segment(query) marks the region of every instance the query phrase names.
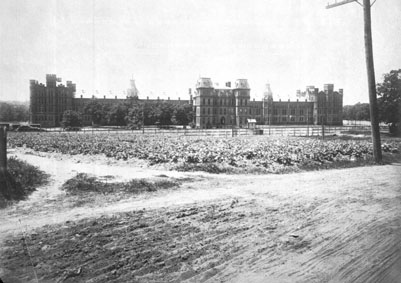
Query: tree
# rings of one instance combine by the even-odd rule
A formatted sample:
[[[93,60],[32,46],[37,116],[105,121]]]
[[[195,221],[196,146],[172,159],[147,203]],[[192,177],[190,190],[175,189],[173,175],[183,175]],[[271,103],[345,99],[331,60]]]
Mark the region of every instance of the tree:
[[[126,117],[128,114],[128,107],[123,103],[119,103],[114,105],[113,105],[110,110],[106,113],[106,118],[108,125],[125,126],[126,124]]]
[[[368,103],[358,103],[354,105],[345,105],[343,108],[343,118],[346,120],[355,120],[362,121],[360,120],[368,121],[370,120],[370,116],[369,105]]]
[[[355,112],[356,120],[362,121],[360,120],[366,121],[370,121],[370,117],[369,104],[367,103],[358,103],[354,105],[355,109]]]
[[[128,113],[125,119],[128,125],[132,127],[133,126],[138,128],[142,127],[143,123],[143,105],[135,104],[134,104],[128,109]]]
[[[82,125],[82,121],[80,113],[77,112],[72,110],[68,110],[64,111],[62,119],[61,124],[64,128],[71,127],[79,127]]]
[[[391,72],[384,75],[383,82],[378,84],[377,85],[378,102],[379,112],[379,117],[380,121],[384,122],[389,125],[390,133],[397,134],[401,134],[401,69],[389,71]]]
[[[188,125],[193,119],[193,113],[192,106],[190,105],[176,105],[174,111],[173,110],[172,122],[176,124],[184,125]]]
[[[28,121],[29,119],[29,113],[28,106],[25,104],[20,103],[16,102],[0,102],[0,121],[7,122],[17,122]]]
[[[102,120],[105,120],[106,112],[105,114],[104,108],[102,104],[95,100],[92,100],[85,105],[84,109],[85,113],[90,115],[92,120],[92,123],[97,125],[101,124]]]

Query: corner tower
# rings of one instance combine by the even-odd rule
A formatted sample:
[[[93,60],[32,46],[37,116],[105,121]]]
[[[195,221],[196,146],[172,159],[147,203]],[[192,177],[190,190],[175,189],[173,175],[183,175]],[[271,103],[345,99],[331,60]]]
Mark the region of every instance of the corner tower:
[[[242,126],[247,124],[247,119],[251,117],[249,111],[250,89],[247,79],[237,79],[235,82],[235,88],[233,89],[235,100],[235,105],[234,109],[235,113],[236,125],[238,127],[242,127]]]
[[[195,124],[197,128],[206,128],[211,126],[213,114],[214,94],[214,89],[212,81],[210,78],[199,78],[196,84],[196,89],[194,99],[195,120]]]

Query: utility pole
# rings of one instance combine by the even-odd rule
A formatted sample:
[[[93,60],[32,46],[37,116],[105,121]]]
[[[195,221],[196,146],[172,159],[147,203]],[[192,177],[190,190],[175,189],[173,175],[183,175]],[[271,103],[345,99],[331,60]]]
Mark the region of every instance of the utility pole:
[[[376,163],[382,163],[382,156],[380,134],[378,111],[376,92],[376,87],[374,70],[373,53],[372,43],[371,20],[371,7],[376,1],[376,0],[371,4],[370,0],[363,0],[363,5],[357,0],[344,0],[342,1],[333,3],[326,6],[327,9],[335,7],[352,2],[356,2],[362,6],[363,6],[364,16],[364,28],[365,50],[367,73],[368,80],[369,100],[370,111],[373,148],[373,152],[374,158]]]
[[[1,126],[0,129],[0,173],[8,172],[7,171],[7,130],[5,126]]]

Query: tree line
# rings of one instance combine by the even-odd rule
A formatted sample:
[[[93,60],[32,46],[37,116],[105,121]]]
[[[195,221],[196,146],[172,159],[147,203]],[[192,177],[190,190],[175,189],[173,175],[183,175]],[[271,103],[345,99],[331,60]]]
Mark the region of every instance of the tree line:
[[[3,122],[25,122],[29,121],[29,108],[27,104],[26,103],[12,102],[0,102],[0,121]]]
[[[93,100],[86,104],[84,108],[84,114],[91,117],[92,124],[97,125],[127,126],[134,128],[141,128],[142,126],[155,125],[191,125],[194,116],[191,104],[174,104],[163,101],[155,103],[144,102],[136,99],[127,99],[126,101],[111,105],[101,103],[96,100]],[[68,110],[63,114],[62,125],[65,127],[74,127],[82,125],[82,114],[74,111]]]
[[[379,121],[388,124],[391,133],[397,134],[401,133],[401,69],[397,70],[393,70],[383,75],[383,82],[377,84],[376,89],[378,98],[377,98],[379,114]],[[363,120],[370,121],[370,111],[368,103],[358,103],[354,105],[347,105],[343,107],[343,120]]]

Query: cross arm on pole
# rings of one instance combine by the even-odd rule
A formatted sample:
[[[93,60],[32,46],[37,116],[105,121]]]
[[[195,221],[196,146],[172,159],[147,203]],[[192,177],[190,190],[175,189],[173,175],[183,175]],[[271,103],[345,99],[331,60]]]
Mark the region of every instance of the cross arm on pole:
[[[357,2],[357,0],[344,0],[337,2],[336,0],[334,3],[330,4],[327,5],[326,8],[327,9],[333,8],[341,5],[347,4],[353,2]]]

